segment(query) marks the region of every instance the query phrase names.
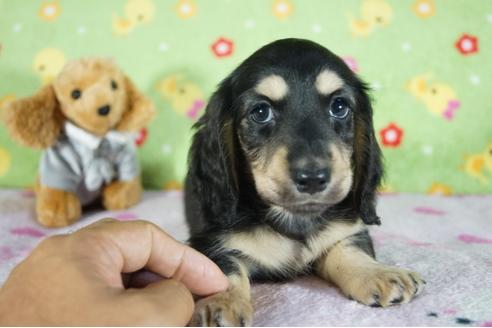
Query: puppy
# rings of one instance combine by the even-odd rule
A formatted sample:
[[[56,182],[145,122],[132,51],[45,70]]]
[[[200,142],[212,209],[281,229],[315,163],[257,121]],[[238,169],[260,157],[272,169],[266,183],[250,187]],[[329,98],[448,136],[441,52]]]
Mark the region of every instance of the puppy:
[[[316,43],[298,39],[284,39],[266,45],[248,58],[222,82],[211,98],[204,115],[198,122],[189,155],[189,169],[186,182],[186,215],[191,235],[190,244],[211,258],[229,278],[230,284],[227,291],[199,300],[191,324],[207,326],[252,325],[252,308],[250,294],[250,281],[281,281],[311,272],[336,284],[346,296],[373,307],[383,307],[408,302],[422,290],[424,282],[416,273],[377,262],[366,225],[381,224],[375,210],[376,189],[382,174],[381,156],[372,125],[372,109],[365,84],[358,79],[340,58]]]

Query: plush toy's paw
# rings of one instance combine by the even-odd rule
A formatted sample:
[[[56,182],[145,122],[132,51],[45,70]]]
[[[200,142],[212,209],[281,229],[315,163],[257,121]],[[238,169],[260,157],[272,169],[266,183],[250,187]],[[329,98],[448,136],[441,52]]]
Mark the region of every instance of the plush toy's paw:
[[[142,191],[142,187],[139,178],[135,178],[134,180],[128,181],[116,181],[109,184],[104,188],[103,195],[103,203],[106,209],[111,210],[116,210],[125,209],[134,205],[140,200],[141,195]]]
[[[342,290],[348,297],[356,300],[364,304],[374,307],[386,307],[408,302],[422,291],[424,286],[425,282],[417,273],[408,270],[379,264],[358,271],[345,286],[340,286]]]
[[[242,297],[237,294],[227,291],[206,298],[196,302],[195,311],[189,326],[216,327],[227,327],[250,326],[252,325],[253,309],[249,300]]]
[[[69,225],[73,223],[79,219],[81,215],[81,204],[76,194],[62,190],[50,188],[45,186],[39,186],[36,192],[37,196],[36,201],[36,212],[38,221],[43,225],[47,227],[61,227]]]

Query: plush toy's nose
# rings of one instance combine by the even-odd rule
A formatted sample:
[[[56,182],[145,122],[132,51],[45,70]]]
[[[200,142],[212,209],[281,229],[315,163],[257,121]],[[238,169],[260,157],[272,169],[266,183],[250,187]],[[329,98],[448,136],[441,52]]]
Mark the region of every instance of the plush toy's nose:
[[[110,110],[111,109],[109,105],[105,105],[107,106],[100,107],[98,110],[98,114],[102,116],[105,116],[109,114]]]

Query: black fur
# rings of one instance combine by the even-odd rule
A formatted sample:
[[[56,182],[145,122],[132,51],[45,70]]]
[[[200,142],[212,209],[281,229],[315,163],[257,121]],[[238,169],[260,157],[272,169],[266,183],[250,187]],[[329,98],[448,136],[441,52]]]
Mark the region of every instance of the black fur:
[[[367,224],[380,224],[375,208],[376,191],[382,174],[381,153],[376,140],[372,124],[372,109],[365,84],[354,75],[341,59],[316,43],[297,39],[284,39],[272,43],[260,49],[247,59],[222,82],[210,101],[204,114],[194,126],[196,130],[189,154],[189,167],[185,189],[186,215],[191,235],[190,244],[216,262],[227,275],[238,271],[235,261],[243,255],[236,251],[226,251],[221,248],[221,237],[228,233],[246,231],[260,225],[267,225],[281,234],[302,244],[305,240],[332,223],[342,221],[355,222],[359,217]],[[352,167],[354,180],[348,195],[341,201],[320,211],[305,209],[299,209],[289,223],[274,219],[275,214],[269,213],[270,204],[261,197],[255,187],[248,156],[256,156],[256,152],[266,146],[289,142],[289,162],[305,156],[306,151],[330,157],[324,153],[327,148],[323,140],[335,140],[353,150]],[[269,126],[253,126],[244,123],[249,104],[262,101],[252,90],[261,78],[272,73],[279,74],[289,80],[292,91],[288,99],[272,103],[290,114],[278,128]],[[346,86],[342,93],[347,93],[347,98],[354,99],[353,110],[349,119],[342,121],[334,120],[317,109],[328,106],[331,98],[321,99],[306,86],[307,81],[311,81],[324,68],[328,68],[342,78]],[[278,280],[289,278],[289,274],[258,268],[250,274],[253,279],[264,280]],[[370,254],[374,254],[369,236],[354,236],[354,244]],[[293,274],[308,272],[311,268],[307,268]],[[307,221],[299,216],[310,216]]]

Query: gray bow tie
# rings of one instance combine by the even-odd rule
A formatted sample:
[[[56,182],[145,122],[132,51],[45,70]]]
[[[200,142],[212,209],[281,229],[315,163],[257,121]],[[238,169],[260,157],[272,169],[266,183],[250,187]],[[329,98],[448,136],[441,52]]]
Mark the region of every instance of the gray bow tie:
[[[84,181],[86,186],[88,190],[93,191],[97,190],[104,184],[108,184],[116,177],[116,173],[113,164],[108,156],[111,152],[111,146],[107,140],[103,139],[101,143],[96,152],[94,159],[90,162],[86,168]]]

